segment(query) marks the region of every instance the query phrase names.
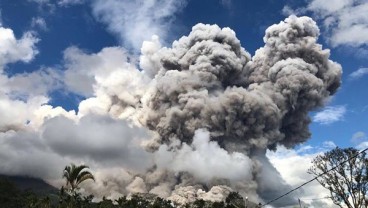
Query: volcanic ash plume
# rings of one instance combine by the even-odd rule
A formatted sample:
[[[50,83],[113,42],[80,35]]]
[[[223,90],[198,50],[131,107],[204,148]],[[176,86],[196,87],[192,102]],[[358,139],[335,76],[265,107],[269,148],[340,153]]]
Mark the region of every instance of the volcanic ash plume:
[[[308,112],[324,105],[327,99],[336,92],[340,84],[341,66],[329,59],[329,52],[316,42],[320,32],[312,18],[291,16],[283,21],[268,28],[264,38],[265,46],[257,50],[253,57],[242,47],[234,32],[228,28],[220,28],[216,25],[196,24],[189,35],[181,38],[173,43],[171,48],[162,47],[155,36],[152,42],[145,42],[142,49],[141,64],[144,74],[152,78],[149,89],[141,98],[141,103],[136,109],[140,123],[159,135],[147,147],[153,152],[157,164],[155,168],[175,173],[175,177],[184,172],[189,177],[184,185],[165,185],[166,189],[176,189],[173,193],[178,199],[178,193],[187,191],[192,192],[197,183],[208,188],[217,185],[227,185],[245,195],[254,192],[264,199],[272,198],[267,192],[290,188],[282,182],[281,177],[265,156],[266,149],[276,150],[277,145],[292,147],[305,141],[311,136],[308,127],[310,120]],[[265,177],[277,178],[278,184],[263,182]]]
[[[121,119],[126,115],[143,128],[147,128],[156,135],[146,146],[152,156],[154,164],[147,172],[134,173],[134,171],[126,172],[126,190],[120,192],[124,194],[132,192],[151,193],[182,203],[199,198],[222,201],[231,190],[237,191],[251,200],[264,201],[272,199],[277,195],[290,189],[264,154],[267,149],[275,150],[279,144],[290,148],[307,140],[311,136],[307,125],[310,123],[309,112],[323,105],[329,97],[335,93],[339,86],[342,72],[339,64],[329,60],[329,50],[323,49],[317,42],[320,30],[311,18],[291,16],[283,21],[268,28],[264,38],[265,46],[257,50],[253,57],[242,47],[234,32],[228,28],[220,28],[216,25],[196,24],[189,35],[181,38],[173,43],[171,48],[161,47],[158,37],[144,43],[141,51],[140,66],[144,71],[135,73],[137,80],[130,81],[130,85],[134,85],[128,93],[134,95],[134,102],[128,102],[118,96],[119,92],[97,85],[93,87],[99,90],[96,96],[103,94],[105,99],[109,97],[110,107],[118,105],[120,110],[115,112],[125,112],[128,105],[130,114],[113,115]],[[135,83],[143,83],[136,88]],[[292,200],[285,198],[290,204]]]
[[[160,136],[159,143],[170,143],[174,138],[190,144],[196,130],[202,128],[207,129],[211,135],[211,140],[217,141],[221,146],[230,151],[240,151],[250,154],[252,149],[273,149],[279,144],[291,147],[305,141],[310,135],[308,128],[309,121],[308,112],[323,105],[326,99],[334,93],[340,85],[341,69],[340,65],[329,60],[329,50],[323,50],[321,45],[316,43],[319,34],[319,30],[315,22],[307,17],[299,17],[291,16],[284,21],[267,29],[264,39],[265,46],[257,50],[253,58],[241,47],[240,42],[235,36],[235,32],[228,28],[222,29],[215,25],[197,24],[190,34],[181,38],[173,43],[172,48],[163,48],[151,55],[151,60],[155,60],[159,57],[160,64],[151,64],[158,69],[149,68],[150,72],[157,71],[154,80],[155,84],[151,94],[145,96],[141,121],[150,129],[158,132]]]

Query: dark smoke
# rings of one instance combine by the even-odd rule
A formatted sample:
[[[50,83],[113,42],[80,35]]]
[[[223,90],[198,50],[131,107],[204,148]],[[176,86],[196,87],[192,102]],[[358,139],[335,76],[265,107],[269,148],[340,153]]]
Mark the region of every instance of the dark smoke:
[[[290,148],[307,140],[310,136],[308,125],[311,121],[308,112],[323,106],[339,87],[342,73],[341,66],[329,59],[330,54],[328,49],[323,49],[317,42],[319,30],[315,22],[309,17],[291,16],[283,21],[268,28],[264,38],[265,46],[257,50],[253,57],[242,47],[234,32],[228,28],[221,29],[216,25],[199,24],[194,26],[191,33],[174,42],[171,48],[161,48],[156,36],[152,42],[145,42],[142,48],[141,65],[144,74],[153,79],[141,99],[141,103],[136,108],[136,116],[141,124],[158,134],[148,146],[155,156],[157,166],[152,170],[160,172],[162,168],[164,175],[156,176],[156,183],[149,183],[144,177],[151,175],[142,176],[147,192],[168,195],[181,202],[186,195],[189,201],[190,196],[199,197],[202,189],[226,190],[218,187],[225,185],[254,200],[270,200],[279,193],[288,191],[291,187],[287,185],[265,155],[266,149],[275,150],[279,144]],[[278,204],[293,204],[293,195]],[[217,172],[231,170],[236,174],[244,173],[242,178],[233,174]],[[186,180],[173,180],[184,173]],[[233,168],[237,159],[238,169]],[[269,181],[270,177],[276,180]]]
[[[258,49],[252,59],[242,47],[234,32],[228,28],[221,29],[217,26],[200,24],[194,26],[192,32],[173,43],[172,48],[164,48],[158,51],[160,62],[158,72],[154,80],[156,84],[143,110],[144,116],[143,123],[150,129],[158,132],[160,136],[160,142],[168,143],[175,138],[184,142],[191,143],[195,130],[202,128],[208,129],[211,134],[211,139],[219,142],[222,146],[231,151],[235,150],[250,153],[253,148],[274,149],[279,144],[291,147],[307,140],[310,136],[308,125],[310,121],[308,112],[322,106],[328,97],[335,93],[340,84],[341,72],[340,65],[329,60],[329,50],[323,50],[321,45],[317,44],[319,30],[315,22],[307,17],[299,17],[291,16],[284,21],[267,29],[264,39],[265,47]]]

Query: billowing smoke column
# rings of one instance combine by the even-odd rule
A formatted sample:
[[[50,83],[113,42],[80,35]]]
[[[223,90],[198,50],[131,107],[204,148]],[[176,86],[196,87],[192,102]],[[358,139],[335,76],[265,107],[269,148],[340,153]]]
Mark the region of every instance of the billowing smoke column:
[[[148,172],[135,178],[130,187],[139,187],[140,192],[149,192],[178,201],[194,197],[221,198],[222,194],[229,191],[228,187],[256,200],[270,200],[281,191],[290,189],[265,156],[266,149],[275,150],[278,145],[292,147],[305,141],[311,136],[307,125],[311,122],[307,112],[323,106],[330,96],[334,94],[340,85],[342,67],[329,59],[329,50],[323,50],[321,45],[316,42],[320,32],[315,22],[311,18],[290,16],[286,20],[268,28],[264,38],[265,46],[256,51],[253,57],[242,47],[234,32],[228,28],[222,29],[215,25],[198,24],[194,26],[191,33],[174,42],[171,48],[161,47],[157,39],[143,44],[140,63],[144,76],[151,77],[150,84],[145,86],[147,91],[141,95],[140,101],[135,107],[135,111],[132,115],[143,125],[159,135],[147,147],[155,157],[155,167]],[[205,194],[199,189],[212,190]]]
[[[264,38],[265,46],[256,51],[253,59],[241,46],[233,31],[227,27],[222,29],[215,25],[197,24],[190,34],[173,43],[172,48],[163,48],[154,54],[161,64],[155,64],[156,69],[149,68],[150,72],[157,71],[154,79],[155,83],[154,90],[144,101],[144,106],[141,120],[149,129],[159,132],[159,143],[168,143],[175,138],[183,142],[190,143],[196,130],[200,128],[206,128],[211,134],[211,139],[216,141],[227,150],[234,151],[249,152],[253,149],[273,149],[279,144],[291,147],[305,141],[310,135],[308,128],[309,121],[308,112],[322,106],[327,98],[335,93],[340,84],[341,70],[340,65],[329,60],[329,50],[322,50],[322,46],[316,43],[319,34],[319,30],[315,22],[307,17],[299,17],[292,16],[279,24],[269,27]]]
[[[215,25],[197,24],[190,34],[174,42],[171,48],[161,47],[157,37],[143,44],[140,62],[142,73],[129,68],[126,73],[137,77],[130,81],[124,77],[122,86],[132,86],[123,92],[114,86],[109,88],[97,83],[94,89],[99,89],[95,98],[83,102],[86,107],[89,102],[102,97],[110,106],[104,108],[117,118],[128,118],[157,135],[145,146],[152,156],[154,165],[146,172],[135,173],[131,170],[125,173],[119,185],[113,186],[113,190],[125,194],[137,192],[154,194],[168,198],[178,203],[183,203],[199,198],[211,200],[223,200],[230,191],[234,190],[254,201],[267,201],[290,189],[265,155],[268,149],[275,150],[278,145],[292,147],[305,141],[311,136],[308,127],[310,120],[308,115],[310,111],[323,106],[327,99],[339,88],[342,71],[340,65],[329,60],[329,50],[323,50],[321,45],[317,44],[319,29],[311,18],[291,16],[284,21],[267,29],[264,39],[265,46],[256,51],[253,57],[242,47],[234,32],[228,28],[222,29]],[[293,203],[292,198],[285,198],[279,205]],[[93,187],[101,192],[103,184]],[[105,86],[112,86],[109,80]],[[126,187],[123,192],[119,187]],[[122,99],[130,96],[132,99]]]

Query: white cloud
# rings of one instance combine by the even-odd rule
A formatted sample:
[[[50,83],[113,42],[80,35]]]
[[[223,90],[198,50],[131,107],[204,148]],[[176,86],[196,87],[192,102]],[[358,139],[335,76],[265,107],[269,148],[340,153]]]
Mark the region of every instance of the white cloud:
[[[40,4],[47,4],[51,1],[47,0],[27,0],[30,2],[34,2]]]
[[[220,0],[220,3],[226,8],[230,9],[231,8],[233,3],[232,4],[232,0]]]
[[[309,11],[310,10],[320,12],[326,12],[329,14],[334,13],[332,12],[337,12],[344,8],[348,6],[351,6],[352,0],[333,0],[333,4],[327,2],[322,0],[311,0],[308,6]],[[320,14],[323,15],[328,15],[326,14]]]
[[[364,132],[360,131],[358,132],[357,132],[352,136],[352,140],[361,139],[366,138],[366,134]]]
[[[82,4],[86,1],[84,0],[59,0],[58,3],[59,6],[64,6],[64,7],[72,5]]]
[[[26,32],[21,39],[16,39],[12,30],[8,28],[0,27],[0,111],[1,115],[0,120],[0,132],[15,131],[25,129],[29,127],[29,123],[35,115],[34,112],[50,100],[47,96],[48,92],[58,87],[58,76],[56,72],[48,69],[43,69],[29,73],[16,74],[12,75],[7,75],[3,69],[7,64],[21,61],[22,62],[30,62],[38,52],[38,51],[35,45],[39,40],[30,32]]]
[[[148,1],[142,0],[130,1],[108,0],[95,0],[92,5],[94,14],[95,14],[96,18],[107,25],[109,30],[118,36],[119,40],[124,43],[127,47],[135,49],[138,52],[144,40],[150,40],[153,35],[158,35],[161,39],[166,40],[170,30],[173,26],[174,15],[184,7],[187,1],[183,0],[152,0]]]
[[[294,15],[298,15],[298,12],[289,6],[287,5],[285,5],[282,10],[282,14],[286,16]]]
[[[56,8],[56,4],[53,2],[56,0],[28,0],[28,2],[32,2],[37,4],[38,8],[38,10],[42,13],[40,14],[44,13],[48,13],[51,14],[55,12]]]
[[[323,143],[323,147],[328,149],[332,149],[336,147],[337,145],[332,141],[324,141]]]
[[[361,78],[366,75],[368,74],[368,68],[359,68],[359,69],[355,71],[349,75],[349,78],[353,79],[357,79]]]
[[[315,18],[322,21],[327,39],[333,47],[342,46],[346,46],[358,48],[365,51],[367,50],[368,42],[368,21],[368,2],[363,0],[332,0],[328,1],[322,0],[309,0],[307,6],[302,8],[293,9],[286,5],[283,10],[284,14],[296,12],[299,14],[305,14],[308,10],[313,13]]]
[[[115,120],[108,116],[87,115],[76,122],[63,116],[56,117],[48,120],[44,123],[42,133],[43,143],[63,157],[70,156],[89,159],[97,163],[103,163],[110,166],[119,165],[123,167],[133,168],[136,170],[143,170],[151,166],[150,153],[146,152],[140,145],[143,140],[150,137],[146,129],[130,125],[126,120]],[[58,132],[64,132],[62,135]]]
[[[24,73],[16,74],[12,76],[8,77],[5,84],[7,89],[7,94],[13,98],[20,99],[26,99],[29,97],[41,95],[46,96],[51,92],[57,89],[60,89],[63,85],[62,80],[61,73],[55,69],[51,68],[44,68],[46,69],[41,69],[34,71],[30,73]]]
[[[44,118],[53,115],[67,114],[65,110],[56,110],[50,106],[46,105],[50,99],[47,96],[49,92],[58,87],[58,80],[53,71],[45,70],[39,70],[31,73],[17,74],[11,77],[0,73],[0,111],[2,116],[0,118],[0,132],[6,132],[14,129],[15,131],[25,129],[31,127],[37,129],[43,122]]]
[[[313,116],[313,121],[322,124],[330,124],[339,121],[343,119],[346,112],[346,107],[344,106],[328,106],[330,107],[326,107],[323,111],[316,113],[314,117]]]
[[[102,49],[99,53],[88,54],[75,47],[70,47],[64,51],[64,58],[66,70],[65,69],[64,80],[67,90],[88,98],[79,104],[79,115],[82,116],[91,113],[103,115],[109,114],[116,118],[125,118],[130,116],[135,110],[134,106],[138,105],[142,96],[146,91],[150,79],[137,69],[135,65],[129,62],[128,56],[123,48],[119,47],[109,47]]]
[[[35,28],[37,27],[41,29],[42,30],[46,30],[48,29],[47,26],[45,19],[41,17],[33,17],[31,21],[31,26]]]
[[[299,149],[294,150],[292,149],[287,149],[283,147],[278,147],[278,150],[276,152],[268,151],[267,156],[276,169],[279,171],[283,179],[294,188],[300,185],[313,178],[314,176],[307,173],[308,169],[312,166],[312,161],[317,155],[322,154],[324,149],[317,147],[310,147],[313,149],[312,153],[306,154],[300,153]],[[307,204],[312,207],[324,207],[329,208],[336,207],[330,199],[320,199],[318,205],[314,202],[308,199],[324,198],[329,196],[329,191],[321,186],[317,181],[314,181],[302,187],[301,191],[300,198],[303,204]]]
[[[358,150],[362,150],[368,148],[368,141],[364,141],[366,142],[363,142],[356,146],[356,147]]]
[[[26,130],[20,131],[12,131],[2,132],[0,135],[0,174],[19,175],[27,174],[28,176],[39,177],[46,179],[51,178],[55,178],[61,173],[62,167],[68,164],[67,159],[61,157],[51,151],[48,147],[44,145],[38,133]]]
[[[223,178],[233,180],[250,180],[252,177],[252,161],[244,154],[236,152],[230,153],[220,147],[217,142],[210,142],[210,135],[208,131],[201,129],[196,131],[193,140],[192,145],[183,144],[182,148],[176,151],[170,151],[170,147],[164,145],[155,153],[155,157],[158,167],[163,167],[178,173],[183,171],[187,171],[191,173],[203,182],[207,182],[215,178]],[[230,171],[222,171],[224,170],[232,170]]]
[[[75,93],[88,97],[92,96],[94,93],[93,85],[97,84],[96,83],[96,76],[107,76],[115,71],[125,67],[127,64],[127,54],[123,48],[116,47],[106,48],[102,49],[99,53],[95,54],[88,54],[84,53],[81,49],[74,47],[68,47],[64,52],[64,57],[65,65],[67,69],[65,72],[65,83],[69,90]]]
[[[356,145],[357,144],[359,144],[366,141],[364,140],[367,140],[367,136],[366,133],[362,131],[357,131],[359,132],[354,133],[351,139],[351,142]]]
[[[0,110],[1,114],[0,123],[0,132],[12,130],[18,130],[24,128],[29,120],[31,119],[34,111],[40,106],[48,101],[47,98],[40,96],[31,98],[25,101],[19,100],[14,100],[10,98],[5,94],[0,93]]]
[[[0,128],[0,174],[22,175],[26,174],[32,176],[47,179],[55,179],[59,178],[63,167],[71,162],[79,164],[86,162],[100,171],[104,167],[110,168],[117,167],[129,170],[139,171],[144,170],[151,165],[150,154],[140,147],[140,143],[149,136],[145,130],[137,127],[131,126],[125,121],[121,120],[115,120],[108,117],[95,116],[91,115],[82,119],[77,122],[63,116],[57,116],[53,118],[45,118],[41,128],[35,129],[25,127],[21,129],[4,131]]]
[[[12,30],[8,28],[0,27],[0,69],[9,63],[13,63],[18,61],[29,62],[38,54],[38,50],[35,46],[39,39],[31,32],[25,32],[21,39],[16,39]]]

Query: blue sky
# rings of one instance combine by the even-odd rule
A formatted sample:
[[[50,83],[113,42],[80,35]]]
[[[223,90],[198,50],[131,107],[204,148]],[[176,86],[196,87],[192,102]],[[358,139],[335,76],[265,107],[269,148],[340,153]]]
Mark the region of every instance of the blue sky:
[[[320,30],[318,42],[325,49],[330,49],[330,59],[340,64],[343,70],[341,86],[336,94],[326,100],[326,105],[309,113],[312,121],[310,125],[311,137],[306,143],[299,144],[295,150],[286,150],[281,147],[280,153],[269,153],[270,161],[285,168],[289,164],[281,164],[282,159],[309,160],[319,152],[327,150],[336,145],[342,147],[354,146],[360,148],[368,146],[368,96],[366,88],[368,80],[368,3],[363,0],[336,0],[331,1],[315,0],[296,1],[286,0],[246,1],[240,0],[154,0],[148,1],[90,0],[1,0],[0,5],[0,86],[0,111],[4,115],[0,122],[0,132],[4,133],[3,141],[12,148],[23,148],[24,144],[6,140],[19,134],[30,138],[25,145],[42,144],[43,151],[35,148],[36,159],[51,154],[49,164],[59,160],[64,164],[72,158],[82,156],[84,162],[91,162],[95,167],[106,168],[105,156],[97,157],[102,152],[110,152],[107,157],[124,156],[132,154],[139,159],[120,164],[118,159],[111,160],[111,167],[118,165],[132,166],[137,160],[143,163],[147,155],[139,147],[134,155],[129,149],[126,153],[115,152],[114,145],[108,145],[93,135],[77,129],[73,125],[80,125],[84,128],[89,129],[88,125],[99,127],[120,137],[122,133],[132,136],[124,144],[137,140],[135,135],[146,135],[145,130],[127,128],[129,122],[136,124],[133,106],[141,102],[136,99],[150,89],[146,78],[136,79],[143,67],[142,54],[149,54],[152,59],[150,63],[154,63],[154,55],[162,46],[171,47],[172,42],[190,33],[196,23],[217,24],[220,28],[229,27],[234,31],[243,48],[253,56],[256,50],[264,46],[263,37],[267,28],[282,21],[290,15],[309,16],[316,22]],[[64,127],[73,129],[70,137],[82,138],[90,136],[94,138],[90,149],[67,150],[69,146],[62,146],[63,137],[52,137],[52,133],[63,131]],[[11,168],[27,163],[26,157],[7,162],[7,173],[16,173],[23,168]],[[113,106],[106,97],[113,95],[121,99],[124,106]],[[294,185],[300,182],[278,168],[285,180]],[[118,130],[111,118],[118,120],[125,129]],[[53,178],[55,174],[52,170],[48,175],[33,174],[47,178]],[[6,153],[0,147],[0,162]],[[45,134],[56,140],[45,140]],[[34,169],[25,167],[26,171],[34,173]],[[129,68],[128,72],[120,72],[121,68]],[[102,145],[101,150],[97,150],[94,145]],[[111,140],[111,144],[122,144],[114,140]],[[47,128],[54,125],[59,125],[51,130]],[[110,116],[119,111],[119,116]],[[317,189],[310,189],[309,195]],[[64,121],[61,115],[69,119]],[[142,47],[144,40],[147,45]],[[94,114],[99,116],[85,116]]]

